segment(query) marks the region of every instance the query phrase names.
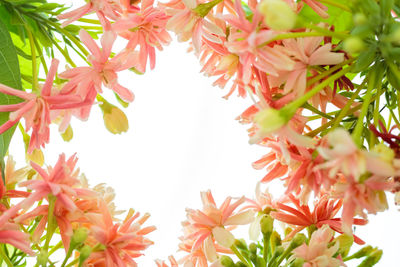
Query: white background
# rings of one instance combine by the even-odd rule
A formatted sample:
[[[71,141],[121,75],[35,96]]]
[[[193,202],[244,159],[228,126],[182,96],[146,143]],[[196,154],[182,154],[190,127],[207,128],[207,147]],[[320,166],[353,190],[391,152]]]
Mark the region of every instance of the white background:
[[[148,223],[156,226],[158,230],[149,236],[156,244],[144,252],[146,256],[138,260],[140,266],[155,266],[154,259],[158,258],[165,259],[168,255],[175,254],[181,229],[180,222],[185,219],[185,207],[201,208],[199,191],[211,189],[219,204],[227,196],[253,196],[255,184],[265,175],[265,171],[254,171],[250,164],[268,151],[248,143],[247,128],[235,121],[235,117],[251,104],[250,99],[241,99],[234,95],[227,101],[222,98],[227,92],[211,86],[213,79],[205,77],[199,73],[200,67],[195,55],[186,53],[187,44],[180,44],[175,41],[163,51],[157,54],[156,69],[140,76],[130,72],[122,73],[120,82],[135,92],[136,98],[126,111],[130,124],[129,132],[121,135],[113,135],[105,129],[100,109],[94,106],[89,122],[73,121],[74,137],[71,142],[65,143],[58,134],[56,127],[52,128],[50,144],[45,148],[46,163],[54,165],[60,153],[65,153],[68,157],[77,151],[79,159],[78,164],[92,185],[104,182],[114,188],[116,193],[116,205],[122,209],[133,208],[142,212],[150,212],[152,216]],[[357,234],[368,243],[384,250],[383,258],[378,266],[398,266],[400,215],[390,198],[391,211],[370,217],[370,224],[357,229]],[[17,132],[10,149],[20,166],[24,161],[22,139]],[[272,189],[272,193],[279,195],[280,191]]]

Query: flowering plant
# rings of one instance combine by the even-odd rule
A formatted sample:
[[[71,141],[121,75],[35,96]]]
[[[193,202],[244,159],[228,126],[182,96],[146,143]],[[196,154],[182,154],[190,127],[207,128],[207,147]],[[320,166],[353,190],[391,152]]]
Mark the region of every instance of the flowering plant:
[[[360,266],[374,266],[383,255],[380,249],[366,244],[355,232],[355,226],[366,227],[369,214],[376,214],[388,208],[387,194],[394,194],[395,201],[400,203],[400,93],[400,21],[400,2],[393,0],[211,0],[174,0],[156,3],[152,0],[89,0],[74,9],[44,0],[0,0],[0,160],[1,170],[0,197],[0,263],[9,266],[26,266],[33,262],[38,266],[137,266],[136,261],[153,242],[147,237],[156,227],[146,225],[149,214],[140,215],[131,208],[123,218],[113,202],[114,190],[102,184],[92,187],[76,166],[78,157],[61,154],[54,166],[44,165],[43,149],[50,141],[50,125],[56,123],[65,142],[73,138],[72,119],[88,120],[93,107],[100,106],[107,130],[117,135],[128,130],[128,120],[123,111],[134,99],[133,92],[118,81],[118,73],[127,70],[140,74],[155,68],[156,52],[172,41],[169,31],[175,33],[179,41],[188,41],[190,49],[200,60],[203,74],[216,77],[214,84],[222,88],[231,86],[224,97],[228,99],[232,94],[251,99],[254,103],[238,116],[238,122],[248,125],[249,142],[266,148],[266,154],[252,164],[255,169],[264,170],[265,174],[256,184],[256,197],[227,197],[219,206],[210,191],[201,192],[202,209],[187,209],[179,249],[180,256],[171,256],[168,262],[156,260],[155,265],[161,267],[205,267],[209,266],[244,267],[310,266],[321,267],[346,266],[351,262]],[[8,148],[16,127],[22,134],[28,165],[18,170]],[[268,192],[268,183],[281,180],[286,192],[277,198]],[[234,237],[234,229],[248,225],[250,242]],[[113,92],[115,100],[102,93],[105,88]],[[116,42],[124,44],[121,50],[115,51]],[[66,65],[59,73],[60,61]]]

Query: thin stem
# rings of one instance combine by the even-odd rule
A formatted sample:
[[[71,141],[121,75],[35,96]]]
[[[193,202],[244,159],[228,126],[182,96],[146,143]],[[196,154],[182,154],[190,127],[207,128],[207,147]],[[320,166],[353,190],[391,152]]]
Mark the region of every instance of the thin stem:
[[[351,58],[337,65],[336,65],[312,78],[307,81],[307,86],[309,86],[315,83],[328,76],[334,72],[338,70],[344,66],[349,64],[353,62],[356,58]]]
[[[332,120],[333,118],[334,117],[330,116],[327,114],[319,110],[311,105],[307,103],[305,103],[304,108],[309,110],[315,113],[316,114],[320,115],[320,117],[322,117]]]
[[[38,53],[42,64],[46,75],[47,75],[48,71],[48,69],[43,53],[40,48],[40,46],[36,38],[34,37],[36,36],[33,36],[34,44],[35,42],[36,49]]]
[[[332,130],[338,127],[343,118],[345,117],[349,110],[355,99],[358,95],[364,85],[366,81],[366,79],[364,79],[364,80],[357,89],[352,96],[349,101],[348,100],[346,104],[344,107],[340,112],[338,116],[335,121],[334,126],[333,124]]]
[[[99,20],[91,19],[83,18],[78,19],[79,22],[89,23],[91,24],[100,25],[101,25],[100,21]]]
[[[51,21],[47,22],[52,26],[58,31],[63,34],[71,40],[79,49],[85,56],[88,56],[89,54],[89,52],[84,48],[79,40],[69,32],[56,23]]]
[[[70,267],[74,265],[79,262],[79,258],[77,258],[75,259],[67,265],[66,266],[66,267]]]
[[[252,265],[248,260],[244,258],[242,254],[240,252],[235,245],[232,245],[230,248],[239,259],[241,261],[247,266],[250,267],[252,267]]]
[[[38,90],[38,74],[36,56],[36,52],[34,40],[31,32],[29,28],[25,25],[24,25],[26,32],[27,32],[30,44],[32,60],[32,91],[34,91],[34,92]]]
[[[280,110],[284,113],[282,114],[287,114],[290,119],[293,116],[297,109],[304,105],[308,100],[327,86],[332,82],[339,78],[351,70],[351,66],[346,68],[340,71],[331,76],[327,79],[323,81],[305,94],[301,97],[290,103]]]
[[[347,12],[351,12],[351,9],[347,6],[338,2],[339,1],[333,0],[318,0],[318,2],[324,3],[329,5],[337,7]]]
[[[14,266],[13,264],[8,257],[5,252],[4,249],[5,244],[1,244],[0,247],[0,256],[1,260],[5,260],[4,261],[8,267],[12,267]]]
[[[356,144],[360,146],[362,145],[362,139],[361,137],[364,126],[364,119],[366,116],[368,112],[368,108],[372,98],[372,92],[375,86],[376,72],[377,71],[372,70],[368,78],[368,83],[366,95],[365,95],[361,110],[360,115],[357,121],[357,123],[354,130],[352,134],[352,136]]]
[[[65,52],[64,49],[61,48],[57,42],[58,41],[56,41],[52,39],[52,41],[55,46],[64,57],[66,60],[72,67],[76,67],[76,64],[73,62],[68,53]]]

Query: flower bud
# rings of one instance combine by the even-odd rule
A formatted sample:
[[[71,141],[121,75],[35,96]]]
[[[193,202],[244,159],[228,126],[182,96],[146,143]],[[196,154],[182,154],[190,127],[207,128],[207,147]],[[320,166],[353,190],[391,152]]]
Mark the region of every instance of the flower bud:
[[[88,235],[88,229],[83,227],[76,229],[73,234],[71,239],[71,243],[79,244],[83,243],[86,239]]]
[[[43,166],[44,162],[44,157],[43,153],[41,149],[35,149],[31,154],[27,153],[26,154],[26,161],[28,162],[32,161],[41,166]]]
[[[213,237],[214,237],[217,242],[218,243],[222,246],[228,248],[230,248],[235,242],[235,238],[231,232],[222,227],[214,227],[212,230]]]
[[[249,244],[249,250],[252,254],[256,254],[257,252],[257,244],[256,243],[253,243]]]
[[[347,256],[354,241],[354,237],[351,235],[343,234],[334,239],[336,240],[335,241],[339,242],[339,252],[343,257]]]
[[[232,259],[229,257],[225,255],[222,255],[220,258],[220,262],[223,266],[228,267],[235,267],[235,265]]]
[[[294,238],[292,240],[289,246],[290,246],[290,249],[293,249],[301,245],[306,242],[307,239],[305,235],[301,233],[297,234],[296,234]]]
[[[351,36],[344,41],[343,45],[343,49],[350,54],[355,54],[360,52],[365,49],[365,45],[362,39],[358,37],[354,36]]]
[[[92,248],[89,246],[88,245],[84,245],[79,251],[80,255],[79,256],[79,260],[80,266],[82,265],[85,260],[89,257],[92,252]]]
[[[304,260],[301,258],[297,258],[291,263],[290,267],[303,267],[304,263]]]
[[[37,260],[37,264],[39,264],[41,266],[47,266],[48,256],[48,255],[47,251],[43,251],[45,250],[42,251],[38,254],[36,258]]]
[[[264,235],[271,235],[271,234],[273,230],[273,226],[274,220],[271,216],[267,215],[264,215],[260,222],[261,227],[261,231],[263,234]]]
[[[367,256],[374,250],[372,246],[368,245],[369,246],[366,246],[362,248],[358,251],[352,255],[352,258],[360,258],[366,256]]]
[[[287,3],[281,0],[264,0],[258,5],[258,9],[264,17],[264,21],[268,27],[274,30],[289,30],[295,27],[297,18],[296,14]]]
[[[69,142],[71,139],[72,141],[73,135],[73,130],[71,126],[69,125],[66,130],[62,133],[61,134],[62,137],[64,141]]]
[[[367,17],[363,14],[361,13],[358,13],[354,14],[353,18],[354,24],[358,26],[359,25],[363,25],[367,23],[368,21]]]
[[[280,111],[272,108],[268,108],[260,111],[255,115],[254,120],[254,121],[258,126],[262,134],[268,134],[280,129],[280,128],[284,126],[287,122],[286,118],[282,115]]]
[[[105,101],[99,106],[102,110],[103,114],[103,119],[106,127],[111,133],[116,134],[120,134],[127,131],[129,127],[128,119],[123,111],[117,107]]]
[[[382,250],[380,250],[376,249],[357,267],[366,267],[373,266],[377,263],[378,263],[382,256]]]
[[[394,159],[395,155],[394,151],[390,148],[381,143],[380,143],[376,145],[375,145],[372,151],[378,154],[379,154],[380,158],[385,161],[389,163],[392,163],[393,159]]]

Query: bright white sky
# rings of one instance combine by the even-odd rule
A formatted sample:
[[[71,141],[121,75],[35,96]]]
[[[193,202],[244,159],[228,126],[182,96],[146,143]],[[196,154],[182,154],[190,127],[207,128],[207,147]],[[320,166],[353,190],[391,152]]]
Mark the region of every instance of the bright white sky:
[[[74,137],[70,143],[64,142],[58,134],[56,127],[52,128],[51,142],[45,150],[46,162],[54,165],[59,154],[64,152],[68,156],[78,152],[80,170],[85,173],[91,185],[105,182],[116,190],[116,205],[122,209],[133,208],[142,212],[150,212],[152,216],[149,222],[159,229],[149,236],[155,243],[138,262],[140,266],[154,266],[153,260],[157,258],[166,259],[167,255],[175,254],[181,229],[180,222],[185,219],[185,207],[201,208],[199,191],[211,189],[217,200],[221,201],[227,196],[253,196],[255,184],[265,175],[265,171],[254,171],[250,164],[267,152],[263,148],[248,144],[246,128],[233,119],[252,103],[247,99],[243,99],[233,96],[227,101],[221,97],[228,92],[212,86],[213,79],[208,78],[199,73],[201,67],[193,54],[186,53],[187,45],[174,41],[165,51],[157,53],[156,69],[141,76],[127,71],[120,76],[120,82],[135,92],[136,98],[126,111],[130,124],[129,132],[121,135],[113,135],[105,129],[100,109],[94,106],[89,122],[73,121]],[[370,217],[370,224],[356,231],[367,243],[385,250],[383,258],[378,266],[397,267],[400,214],[390,198],[391,211]],[[18,133],[13,140],[10,151],[15,157],[20,166],[24,161],[22,139]],[[274,187],[270,191],[278,196],[282,191]],[[115,104],[114,97],[107,98]]]

